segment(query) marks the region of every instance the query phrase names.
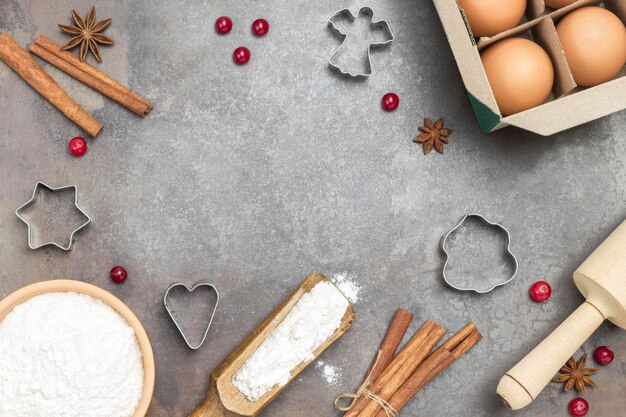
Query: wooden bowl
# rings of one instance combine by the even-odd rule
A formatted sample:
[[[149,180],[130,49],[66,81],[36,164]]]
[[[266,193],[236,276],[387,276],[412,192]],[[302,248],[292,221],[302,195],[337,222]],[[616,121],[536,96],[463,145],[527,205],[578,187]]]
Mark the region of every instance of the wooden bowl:
[[[143,391],[137,407],[132,417],[145,417],[151,402],[155,383],[155,364],[153,350],[148,336],[142,324],[135,314],[119,299],[112,294],[96,286],[84,282],[71,280],[52,280],[35,283],[20,289],[0,301],[0,322],[18,305],[35,296],[51,292],[73,292],[85,294],[100,300],[107,304],[120,314],[133,329],[137,338],[143,357],[144,376]]]

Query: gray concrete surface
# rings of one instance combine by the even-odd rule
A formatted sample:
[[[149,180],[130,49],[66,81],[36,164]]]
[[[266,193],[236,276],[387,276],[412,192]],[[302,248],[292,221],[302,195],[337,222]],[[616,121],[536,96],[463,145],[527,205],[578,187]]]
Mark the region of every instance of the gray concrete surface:
[[[368,81],[350,81],[327,69],[326,61],[340,42],[326,27],[327,18],[342,7],[362,5],[346,1],[117,1],[96,2],[99,18],[113,17],[108,33],[117,45],[102,50],[104,62],[98,67],[153,101],[156,109],[143,120],[45,64],[55,79],[106,127],[83,158],[75,159],[66,152],[67,140],[81,132],[27,86],[2,63],[0,69],[0,297],[34,281],[67,277],[92,282],[120,296],[142,319],[152,339],[158,364],[158,381],[149,417],[184,416],[204,397],[210,370],[310,272],[350,272],[362,288],[355,327],[322,358],[342,371],[336,387],[325,382],[318,367],[307,370],[263,415],[277,417],[337,416],[331,405],[337,392],[357,387],[396,307],[404,307],[416,313],[416,323],[432,317],[452,331],[473,319],[486,337],[478,347],[424,389],[402,416],[564,416],[572,395],[551,384],[527,410],[508,412],[494,394],[498,378],[583,301],[571,281],[572,272],[626,215],[626,111],[545,139],[513,128],[485,136],[478,129],[433,4],[424,0],[371,1],[377,17],[388,19],[397,42],[373,54],[373,74]],[[439,239],[466,212],[477,211],[505,224],[513,234],[512,248],[521,262],[516,281],[485,296],[457,293],[442,285]],[[41,178],[52,185],[78,184],[80,204],[94,220],[69,254],[53,249],[28,250],[25,227],[14,214]],[[188,350],[163,309],[161,298],[174,280],[189,283],[208,278],[222,290],[222,302],[206,345],[196,353]],[[42,33],[62,43],[66,38],[55,25],[69,22],[72,6],[85,15],[92,1],[3,0],[0,6],[0,26],[25,46]],[[624,416],[626,379],[626,334],[607,323],[583,347],[588,352],[605,343],[616,349],[617,361],[597,374],[598,386],[587,395],[595,417]],[[424,155],[412,140],[423,117],[445,116],[454,133],[444,155]],[[538,278],[552,282],[554,295],[546,305],[530,302],[527,287]],[[394,114],[380,110],[380,97],[389,90],[400,94],[402,104]],[[239,68],[231,63],[232,49],[242,44],[252,49],[252,62]],[[236,26],[227,37],[216,36],[212,25],[219,15],[230,15]],[[271,22],[271,34],[258,40],[250,34],[250,23],[259,16]],[[108,270],[117,263],[128,267],[128,283],[117,287],[108,280]]]

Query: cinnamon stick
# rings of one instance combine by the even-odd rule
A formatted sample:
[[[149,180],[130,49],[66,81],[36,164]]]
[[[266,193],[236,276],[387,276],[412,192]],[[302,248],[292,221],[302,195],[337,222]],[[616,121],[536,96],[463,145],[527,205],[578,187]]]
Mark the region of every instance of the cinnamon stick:
[[[475,328],[468,336],[465,340],[464,340],[451,352],[456,359],[458,359],[467,352],[482,339],[482,335]]]
[[[398,412],[408,404],[415,395],[430,381],[473,347],[477,343],[482,339],[482,337],[472,322],[462,329],[445,343],[426,359],[423,363],[405,383],[396,392],[388,401],[391,407]],[[375,417],[386,417],[384,410],[380,410]],[[464,334],[466,337],[461,339]]]
[[[50,76],[7,32],[0,34],[0,58],[34,89],[67,117],[79,126],[90,135],[94,138],[101,131],[102,125],[74,101]]]
[[[471,322],[467,324],[443,344],[442,347],[448,351],[452,351],[474,331],[476,330],[476,325]]]
[[[44,36],[39,36],[36,40],[30,47],[30,51],[84,84],[106,96],[140,116],[143,117],[151,111],[153,107],[149,102],[132,91],[89,64],[85,62],[81,62],[80,59],[70,52],[61,50],[61,46]]]
[[[369,389],[372,393],[376,394],[388,381],[392,379],[395,374],[419,351],[424,342],[428,339],[429,335],[439,328],[436,334],[431,337],[431,341],[444,329],[435,324],[432,320],[427,320],[408,343],[394,359],[381,375],[381,376],[374,381]],[[343,417],[351,417],[360,416],[361,411],[365,409],[371,400],[366,397],[361,397],[354,405]],[[445,333],[445,329],[435,343],[436,344]],[[429,349],[424,357],[431,351]]]
[[[437,326],[420,346],[405,363],[395,374],[386,376],[386,371],[375,383],[370,390],[373,393],[382,400],[387,401],[396,393],[399,388],[403,386],[406,382],[418,368],[445,334],[447,332],[441,326]],[[368,403],[357,417],[372,417],[376,415],[381,408],[379,403],[368,399]]]
[[[406,310],[400,308],[396,312],[389,328],[380,346],[376,357],[367,376],[366,380],[372,382],[376,380],[388,366],[391,362],[398,349],[401,342],[413,319],[414,315]]]

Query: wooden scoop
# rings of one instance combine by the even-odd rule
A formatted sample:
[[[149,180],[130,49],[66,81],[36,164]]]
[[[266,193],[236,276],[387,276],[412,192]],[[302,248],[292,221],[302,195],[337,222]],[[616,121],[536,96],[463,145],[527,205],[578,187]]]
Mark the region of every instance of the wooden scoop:
[[[211,374],[209,392],[204,400],[188,417],[223,417],[256,416],[276,398],[286,387],[276,386],[257,401],[253,402],[249,401],[232,383],[233,376],[288,314],[304,294],[308,292],[317,284],[323,281],[329,282],[326,278],[317,272],[308,277],[294,292],[241,343]],[[351,304],[347,309],[340,326],[332,336],[315,351],[315,358],[307,362],[302,363],[291,372],[291,382],[311,363],[346,332],[354,320],[355,316],[353,307]]]
[[[626,329],[626,220],[589,256],[589,257],[574,273],[574,282],[587,300],[576,310],[550,335],[514,367],[503,376],[497,388],[498,395],[514,410],[524,407],[531,403],[566,362],[605,320],[609,320],[619,327]]]

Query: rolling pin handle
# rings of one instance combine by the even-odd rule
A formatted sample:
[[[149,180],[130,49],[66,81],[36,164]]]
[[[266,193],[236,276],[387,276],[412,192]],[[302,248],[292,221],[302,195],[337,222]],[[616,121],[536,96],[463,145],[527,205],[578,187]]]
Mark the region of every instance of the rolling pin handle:
[[[558,372],[565,363],[605,320],[605,314],[591,301],[586,301],[576,310],[556,329],[542,342],[523,359],[501,378],[497,388],[497,393],[511,409],[516,410],[529,405]]]

